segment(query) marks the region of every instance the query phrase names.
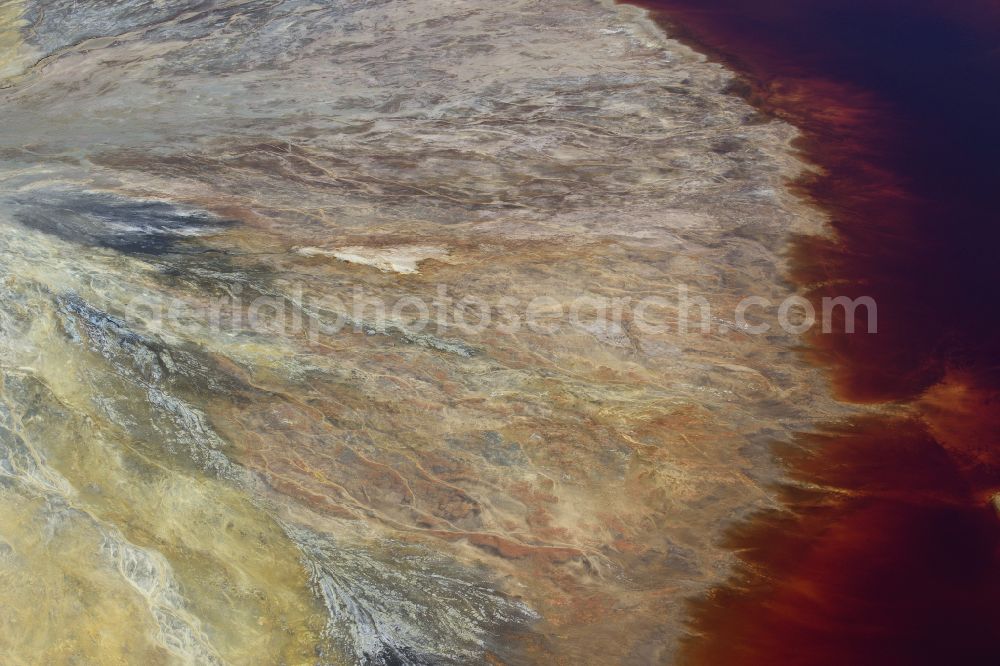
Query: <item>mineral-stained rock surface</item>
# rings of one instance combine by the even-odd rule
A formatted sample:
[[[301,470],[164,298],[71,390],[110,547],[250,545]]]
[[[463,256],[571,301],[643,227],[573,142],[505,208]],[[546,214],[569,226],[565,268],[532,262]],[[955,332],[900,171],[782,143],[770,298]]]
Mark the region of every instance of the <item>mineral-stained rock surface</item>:
[[[729,73],[657,32],[637,10],[586,0],[292,0],[204,1],[4,0],[0,8],[0,648],[4,663],[435,664],[439,663],[642,664],[669,661],[685,631],[684,603],[726,577],[730,561],[718,542],[729,521],[771,504],[767,444],[824,413],[825,389],[793,356],[798,338],[779,329],[752,336],[733,316],[736,304],[750,294],[778,301],[788,295],[780,252],[787,235],[820,226],[784,188],[800,168],[788,147],[790,127],[760,118],[728,91]]]

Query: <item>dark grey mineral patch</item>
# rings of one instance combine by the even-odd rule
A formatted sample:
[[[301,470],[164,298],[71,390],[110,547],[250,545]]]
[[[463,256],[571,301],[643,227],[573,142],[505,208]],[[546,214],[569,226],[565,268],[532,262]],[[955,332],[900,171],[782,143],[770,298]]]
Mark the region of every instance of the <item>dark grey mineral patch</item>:
[[[159,255],[171,252],[190,252],[194,249],[183,241],[223,228],[232,223],[205,211],[154,200],[131,199],[103,193],[71,191],[51,191],[45,196],[34,195],[31,199],[14,198],[14,219],[25,226],[79,244],[103,247],[131,254]]]

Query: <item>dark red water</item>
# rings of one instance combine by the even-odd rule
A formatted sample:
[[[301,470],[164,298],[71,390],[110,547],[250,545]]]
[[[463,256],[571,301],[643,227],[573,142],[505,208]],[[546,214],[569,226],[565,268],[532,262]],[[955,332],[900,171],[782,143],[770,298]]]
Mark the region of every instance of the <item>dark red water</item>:
[[[842,400],[892,405],[905,415],[830,425],[823,435],[802,435],[796,445],[777,451],[794,481],[782,490],[786,511],[761,516],[733,531],[729,542],[745,564],[732,582],[692,608],[694,634],[684,658],[695,664],[1000,664],[1000,520],[990,498],[1000,490],[1000,243],[1000,3],[971,0],[643,0],[670,31],[721,59],[744,76],[738,90],[760,109],[799,126],[805,134],[799,146],[806,158],[822,167],[822,174],[796,184],[802,193],[831,214],[835,240],[798,239],[792,246],[793,278],[814,297],[870,295],[878,302],[878,334],[814,334],[809,355],[829,370]]]

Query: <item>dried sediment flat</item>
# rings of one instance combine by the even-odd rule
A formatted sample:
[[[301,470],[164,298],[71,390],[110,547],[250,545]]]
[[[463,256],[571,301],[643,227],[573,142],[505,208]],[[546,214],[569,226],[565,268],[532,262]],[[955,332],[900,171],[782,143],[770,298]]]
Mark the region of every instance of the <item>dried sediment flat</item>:
[[[793,129],[761,118],[726,89],[732,75],[658,32],[637,9],[587,1],[101,2],[5,2],[0,8],[0,368],[0,649],[12,663],[483,663],[647,663],[669,660],[685,632],[684,601],[726,577],[731,558],[717,543],[731,520],[774,503],[765,487],[774,474],[765,446],[828,412],[824,386],[791,353],[800,340],[785,331],[750,336],[733,321],[734,306],[747,295],[785,299],[781,250],[789,233],[816,232],[821,222],[783,188],[801,168],[788,146]],[[629,308],[609,325],[589,309],[575,321],[551,316],[544,326],[460,326],[489,312],[496,321],[540,303],[539,318],[570,310],[586,296],[590,303],[664,298],[651,312],[670,326],[649,331]],[[711,332],[678,330],[677,293],[712,304]],[[419,305],[441,302],[427,326],[413,321]]]

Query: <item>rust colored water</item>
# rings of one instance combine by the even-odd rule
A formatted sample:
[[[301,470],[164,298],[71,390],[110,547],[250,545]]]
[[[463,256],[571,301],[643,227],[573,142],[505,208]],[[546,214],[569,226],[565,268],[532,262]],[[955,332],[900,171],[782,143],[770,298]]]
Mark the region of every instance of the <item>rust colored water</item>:
[[[886,405],[887,416],[831,426],[823,434],[803,434],[796,447],[778,452],[789,473],[784,512],[760,516],[735,530],[729,541],[745,565],[731,583],[696,606],[687,657],[694,664],[837,664],[1000,663],[1000,524],[991,499],[1000,486],[1000,315],[993,297],[1000,280],[1000,227],[996,209],[1000,106],[1000,14],[995,3],[879,0],[707,1],[642,1],[670,31],[707,50],[743,75],[737,90],[766,113],[788,120],[803,130],[800,148],[820,171],[796,186],[829,213],[834,234],[830,240],[804,239],[792,246],[793,279],[818,302],[825,296],[872,296],[878,303],[878,334],[815,334],[808,354],[827,368],[843,400]]]

